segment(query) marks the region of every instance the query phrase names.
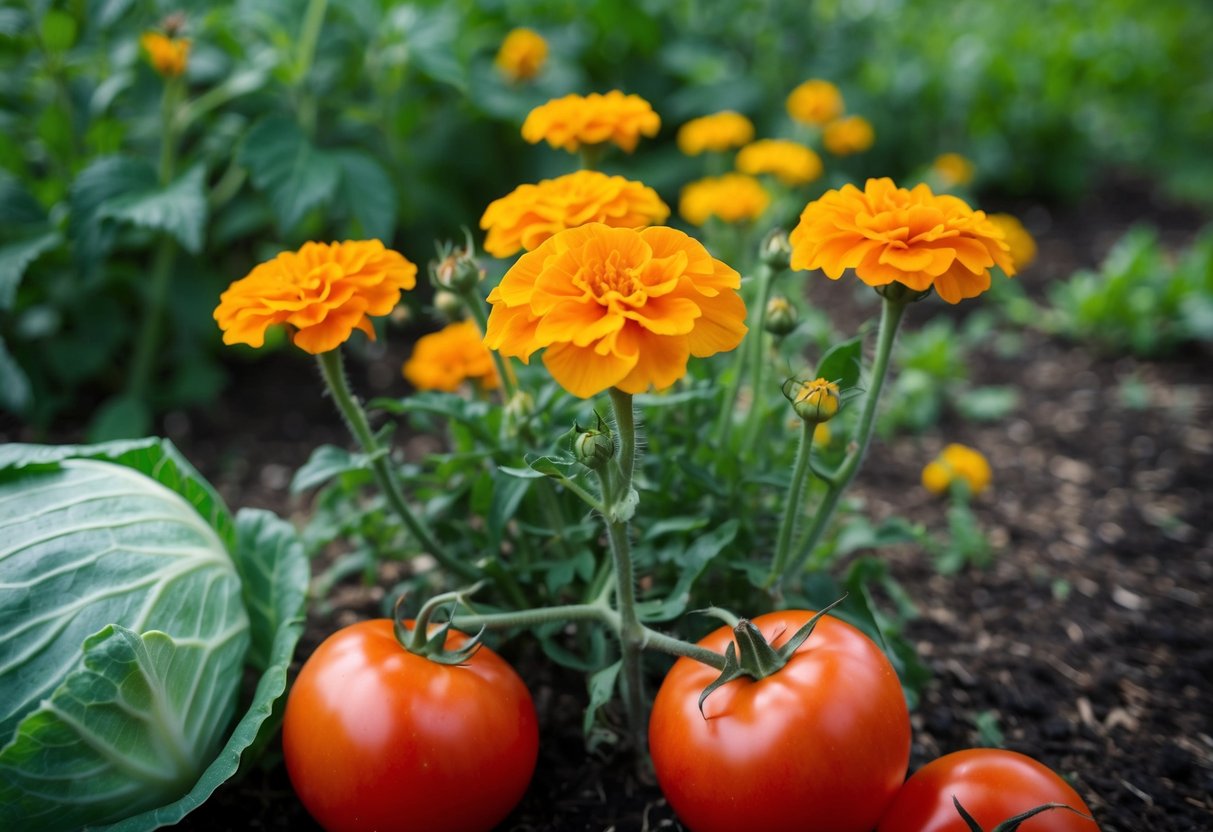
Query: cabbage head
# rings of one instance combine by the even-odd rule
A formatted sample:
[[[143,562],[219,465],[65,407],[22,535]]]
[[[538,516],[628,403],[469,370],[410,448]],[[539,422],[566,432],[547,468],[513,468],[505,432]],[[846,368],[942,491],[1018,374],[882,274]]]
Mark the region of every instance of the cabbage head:
[[[0,829],[66,830],[117,822],[122,829],[150,829],[173,822],[200,803],[236,769],[243,749],[253,744],[285,682],[285,667],[298,636],[306,566],[290,525],[265,512],[242,513],[234,520],[211,488],[167,441],[142,440],[78,448],[12,445],[0,447]],[[246,664],[264,673],[248,715],[233,730]]]

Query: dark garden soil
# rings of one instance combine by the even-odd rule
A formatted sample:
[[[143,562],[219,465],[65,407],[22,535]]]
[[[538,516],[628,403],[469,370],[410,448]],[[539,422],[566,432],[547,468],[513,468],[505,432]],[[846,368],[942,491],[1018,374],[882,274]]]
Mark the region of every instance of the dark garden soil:
[[[996,480],[974,507],[998,554],[990,567],[941,578],[923,552],[906,546],[882,551],[922,614],[906,630],[933,674],[915,714],[911,770],[946,752],[982,744],[993,723],[1007,747],[1033,755],[1072,781],[1106,832],[1213,830],[1213,408],[1211,353],[1197,347],[1167,362],[1115,358],[1029,332],[1012,356],[992,347],[973,353],[970,377],[977,383],[1015,385],[1024,397],[1020,411],[1000,423],[978,425],[949,416],[927,433],[878,442],[856,484],[872,516],[908,516],[941,533],[946,527],[943,506],[918,485],[922,465],[948,441],[979,447],[991,460]],[[317,442],[347,443],[309,363],[281,353],[237,368],[232,387],[210,413],[168,415],[162,427],[219,487],[231,506],[265,506],[303,519],[308,506],[286,496],[290,475]],[[527,796],[502,830],[682,829],[654,784],[637,782],[627,753],[587,754],[579,731],[586,693],[583,678],[553,666],[521,638],[504,648],[535,694],[542,734],[539,766]],[[1158,203],[1132,183],[1113,182],[1084,205],[1052,212],[1029,203],[1001,205],[1024,218],[1041,243],[1041,260],[1021,278],[1032,296],[1077,268],[1096,265],[1112,242],[1137,218],[1159,225],[1167,242],[1184,243],[1201,220],[1194,212]],[[279,757],[273,755],[240,782],[227,785],[181,825],[190,830],[316,829],[292,793]],[[341,624],[380,615],[387,574],[377,588],[346,582],[333,593],[331,610],[313,609],[297,655],[302,658]],[[367,364],[356,381],[372,389],[396,384],[396,356],[384,356]],[[845,292],[830,284],[812,289],[815,301],[828,304]],[[934,299],[913,314],[923,320],[944,306]]]

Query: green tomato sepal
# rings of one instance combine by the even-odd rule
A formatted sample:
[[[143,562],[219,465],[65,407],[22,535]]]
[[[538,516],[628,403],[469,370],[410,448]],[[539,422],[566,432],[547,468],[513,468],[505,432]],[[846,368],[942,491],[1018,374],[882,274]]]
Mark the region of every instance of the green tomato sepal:
[[[1058,803],[1048,803],[1033,808],[1006,820],[996,826],[991,832],[1017,832],[1021,824],[1035,816],[1054,809],[1062,809],[1067,810],[1093,822],[1093,818],[1066,804]],[[972,832],[985,832],[975,820],[964,808],[957,797],[953,795],[952,800],[956,809]]]
[[[732,621],[735,640],[727,646],[725,654],[725,665],[719,676],[703,690],[698,699],[698,707],[702,716],[704,704],[709,696],[723,685],[742,677],[758,680],[768,677],[784,667],[798,648],[809,638],[820,619],[846,598],[846,594],[817,612],[779,648],[773,647],[751,621],[747,619]],[[704,612],[724,618],[715,609],[709,609]]]
[[[470,587],[436,595],[424,604],[409,628],[408,621],[401,616],[400,609],[407,595],[403,594],[395,602],[393,616],[393,631],[397,641],[407,651],[439,664],[448,665],[458,665],[466,663],[481,647],[485,629],[483,625],[477,634],[468,638],[460,648],[453,650],[446,649],[447,635],[453,624],[453,614],[448,616],[447,620],[430,632],[430,620],[441,605],[450,604],[454,607],[464,605],[466,598],[482,588],[486,581],[480,581]]]

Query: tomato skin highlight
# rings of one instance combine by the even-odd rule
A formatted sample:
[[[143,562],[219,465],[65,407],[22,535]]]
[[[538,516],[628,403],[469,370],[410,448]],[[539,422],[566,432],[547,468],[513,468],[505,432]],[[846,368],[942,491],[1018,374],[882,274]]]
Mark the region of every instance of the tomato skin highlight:
[[[364,621],[339,630],[321,644],[303,666],[289,694],[283,725],[283,747],[288,774],[298,796],[313,818],[329,832],[413,832],[487,832],[500,822],[521,799],[533,774],[538,748],[537,718],[529,691],[513,669],[489,648],[483,646],[461,666],[442,665],[408,652],[397,642],[390,619]],[[451,630],[446,639],[447,649],[458,648],[468,636]]]
[[[722,686],[706,699],[702,716],[696,701],[720,671],[688,658],[679,659],[666,677],[655,699],[649,730],[650,747],[660,787],[684,824],[696,832],[732,832],[749,829],[777,832],[870,832],[905,778],[909,760],[911,731],[908,711],[897,675],[880,649],[857,629],[827,615],[781,670],[762,680],[739,679]],[[814,614],[807,611],[782,611],[756,617],[753,622],[773,646],[781,645]],[[732,629],[723,626],[698,642],[721,654],[732,639]]]
[[[878,832],[969,832],[969,828],[951,801],[954,795],[984,830],[992,830],[1000,823],[1038,806],[1050,803],[1062,803],[1090,816],[1090,810],[1080,796],[1059,776],[1045,765],[1025,755],[1001,749],[969,749],[948,754],[925,765],[909,778],[888,808],[878,827]],[[1098,832],[1097,824],[1065,810],[1055,808],[1022,822],[1018,832]]]

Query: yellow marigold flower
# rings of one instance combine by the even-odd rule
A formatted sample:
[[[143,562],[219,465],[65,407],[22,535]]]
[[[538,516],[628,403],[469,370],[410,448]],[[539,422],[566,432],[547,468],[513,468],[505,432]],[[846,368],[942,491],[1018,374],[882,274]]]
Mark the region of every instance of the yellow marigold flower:
[[[943,186],[966,185],[973,180],[975,169],[973,163],[961,154],[951,152],[938,155],[932,163],[931,169],[935,176]]]
[[[191,40],[185,39],[171,38],[156,32],[146,32],[141,36],[140,43],[149,58],[150,63],[159,74],[165,77],[176,77],[183,74],[187,66]]]
[[[268,327],[283,323],[292,329],[294,344],[308,353],[317,354],[329,351],[348,340],[354,329],[360,329],[374,340],[375,334],[369,316],[387,315],[398,303],[402,291],[415,287],[417,267],[400,254],[385,248],[378,239],[327,244],[308,241],[298,252],[284,252],[254,268],[247,276],[232,283],[222,295],[213,315],[223,333],[223,343],[262,347]]]
[[[944,494],[956,480],[964,481],[972,494],[977,494],[987,489],[992,477],[991,468],[985,457],[977,450],[967,446],[953,443],[946,446],[937,458],[924,467],[922,474],[922,482],[925,488],[936,494]]]
[[[778,139],[764,139],[752,143],[742,148],[737,155],[736,166],[740,172],[751,175],[771,174],[785,184],[791,186],[809,183],[822,175],[823,167],[820,157],[811,149],[794,141]]]
[[[669,387],[685,374],[689,356],[704,357],[736,348],[747,331],[745,306],[739,295],[740,275],[724,263],[714,259],[699,242],[672,228],[659,226],[636,230],[594,223],[560,232],[518,260],[487,298],[493,306],[484,342],[491,348],[526,361],[537,350],[544,349],[543,362],[558,383],[575,396],[587,398],[614,386],[630,394]]]
[[[866,284],[876,287],[898,282],[917,292],[933,287],[948,304],[976,296],[990,288],[989,267],[997,265],[1009,276],[1016,272],[1001,230],[980,211],[974,211],[961,199],[948,195],[936,195],[923,183],[910,190],[896,187],[891,178],[869,179],[862,191],[849,183],[839,190],[831,190],[807,205],[790,237],[792,248],[791,267],[798,270],[821,269],[832,279],[838,279],[849,268]]]
[[[770,195],[758,180],[748,175],[732,173],[717,177],[706,178],[690,183],[683,188],[680,195],[679,212],[690,223],[697,226],[704,225],[710,217],[715,216],[724,222],[733,223],[757,219],[764,213],[770,202]]]
[[[465,320],[449,324],[440,331],[428,334],[418,339],[410,357],[402,369],[403,375],[417,390],[436,390],[454,393],[465,380],[473,380],[486,389],[495,389],[499,384],[491,353],[483,344],[480,332],[473,321]]]
[[[522,138],[533,144],[545,140],[554,148],[575,152],[583,145],[597,145],[610,141],[629,153],[634,150],[641,136],[654,137],[660,128],[660,118],[648,101],[636,95],[626,95],[616,89],[605,94],[594,93],[587,96],[573,94],[550,101],[532,110],[528,115],[522,127]]]
[[[869,121],[861,116],[850,116],[830,122],[823,128],[822,141],[827,151],[836,156],[852,155],[868,150],[874,142],[874,131]]]
[[[480,227],[488,231],[484,249],[495,257],[510,257],[521,249],[532,250],[557,232],[591,222],[600,222],[610,226],[636,228],[664,222],[671,211],[654,190],[640,183],[594,171],[582,170],[536,184],[523,184],[509,194],[490,203],[480,221]]]
[[[516,28],[509,32],[503,41],[495,58],[495,66],[506,78],[513,82],[529,80],[537,75],[544,65],[548,56],[548,45],[546,40],[534,30],[527,28]]]
[[[1018,219],[1010,214],[992,214],[987,218],[1002,231],[1010,250],[1010,256],[1016,270],[1023,270],[1033,263],[1037,255],[1037,246],[1035,240]]]
[[[796,121],[810,125],[819,126],[839,118],[844,111],[844,103],[842,94],[835,85],[828,81],[817,79],[811,79],[800,84],[789,95],[786,101],[787,112]]]
[[[705,152],[723,151],[744,145],[753,139],[754,129],[752,122],[745,116],[730,110],[693,119],[682,126],[677,133],[677,145],[682,153],[689,156],[699,155]]]

